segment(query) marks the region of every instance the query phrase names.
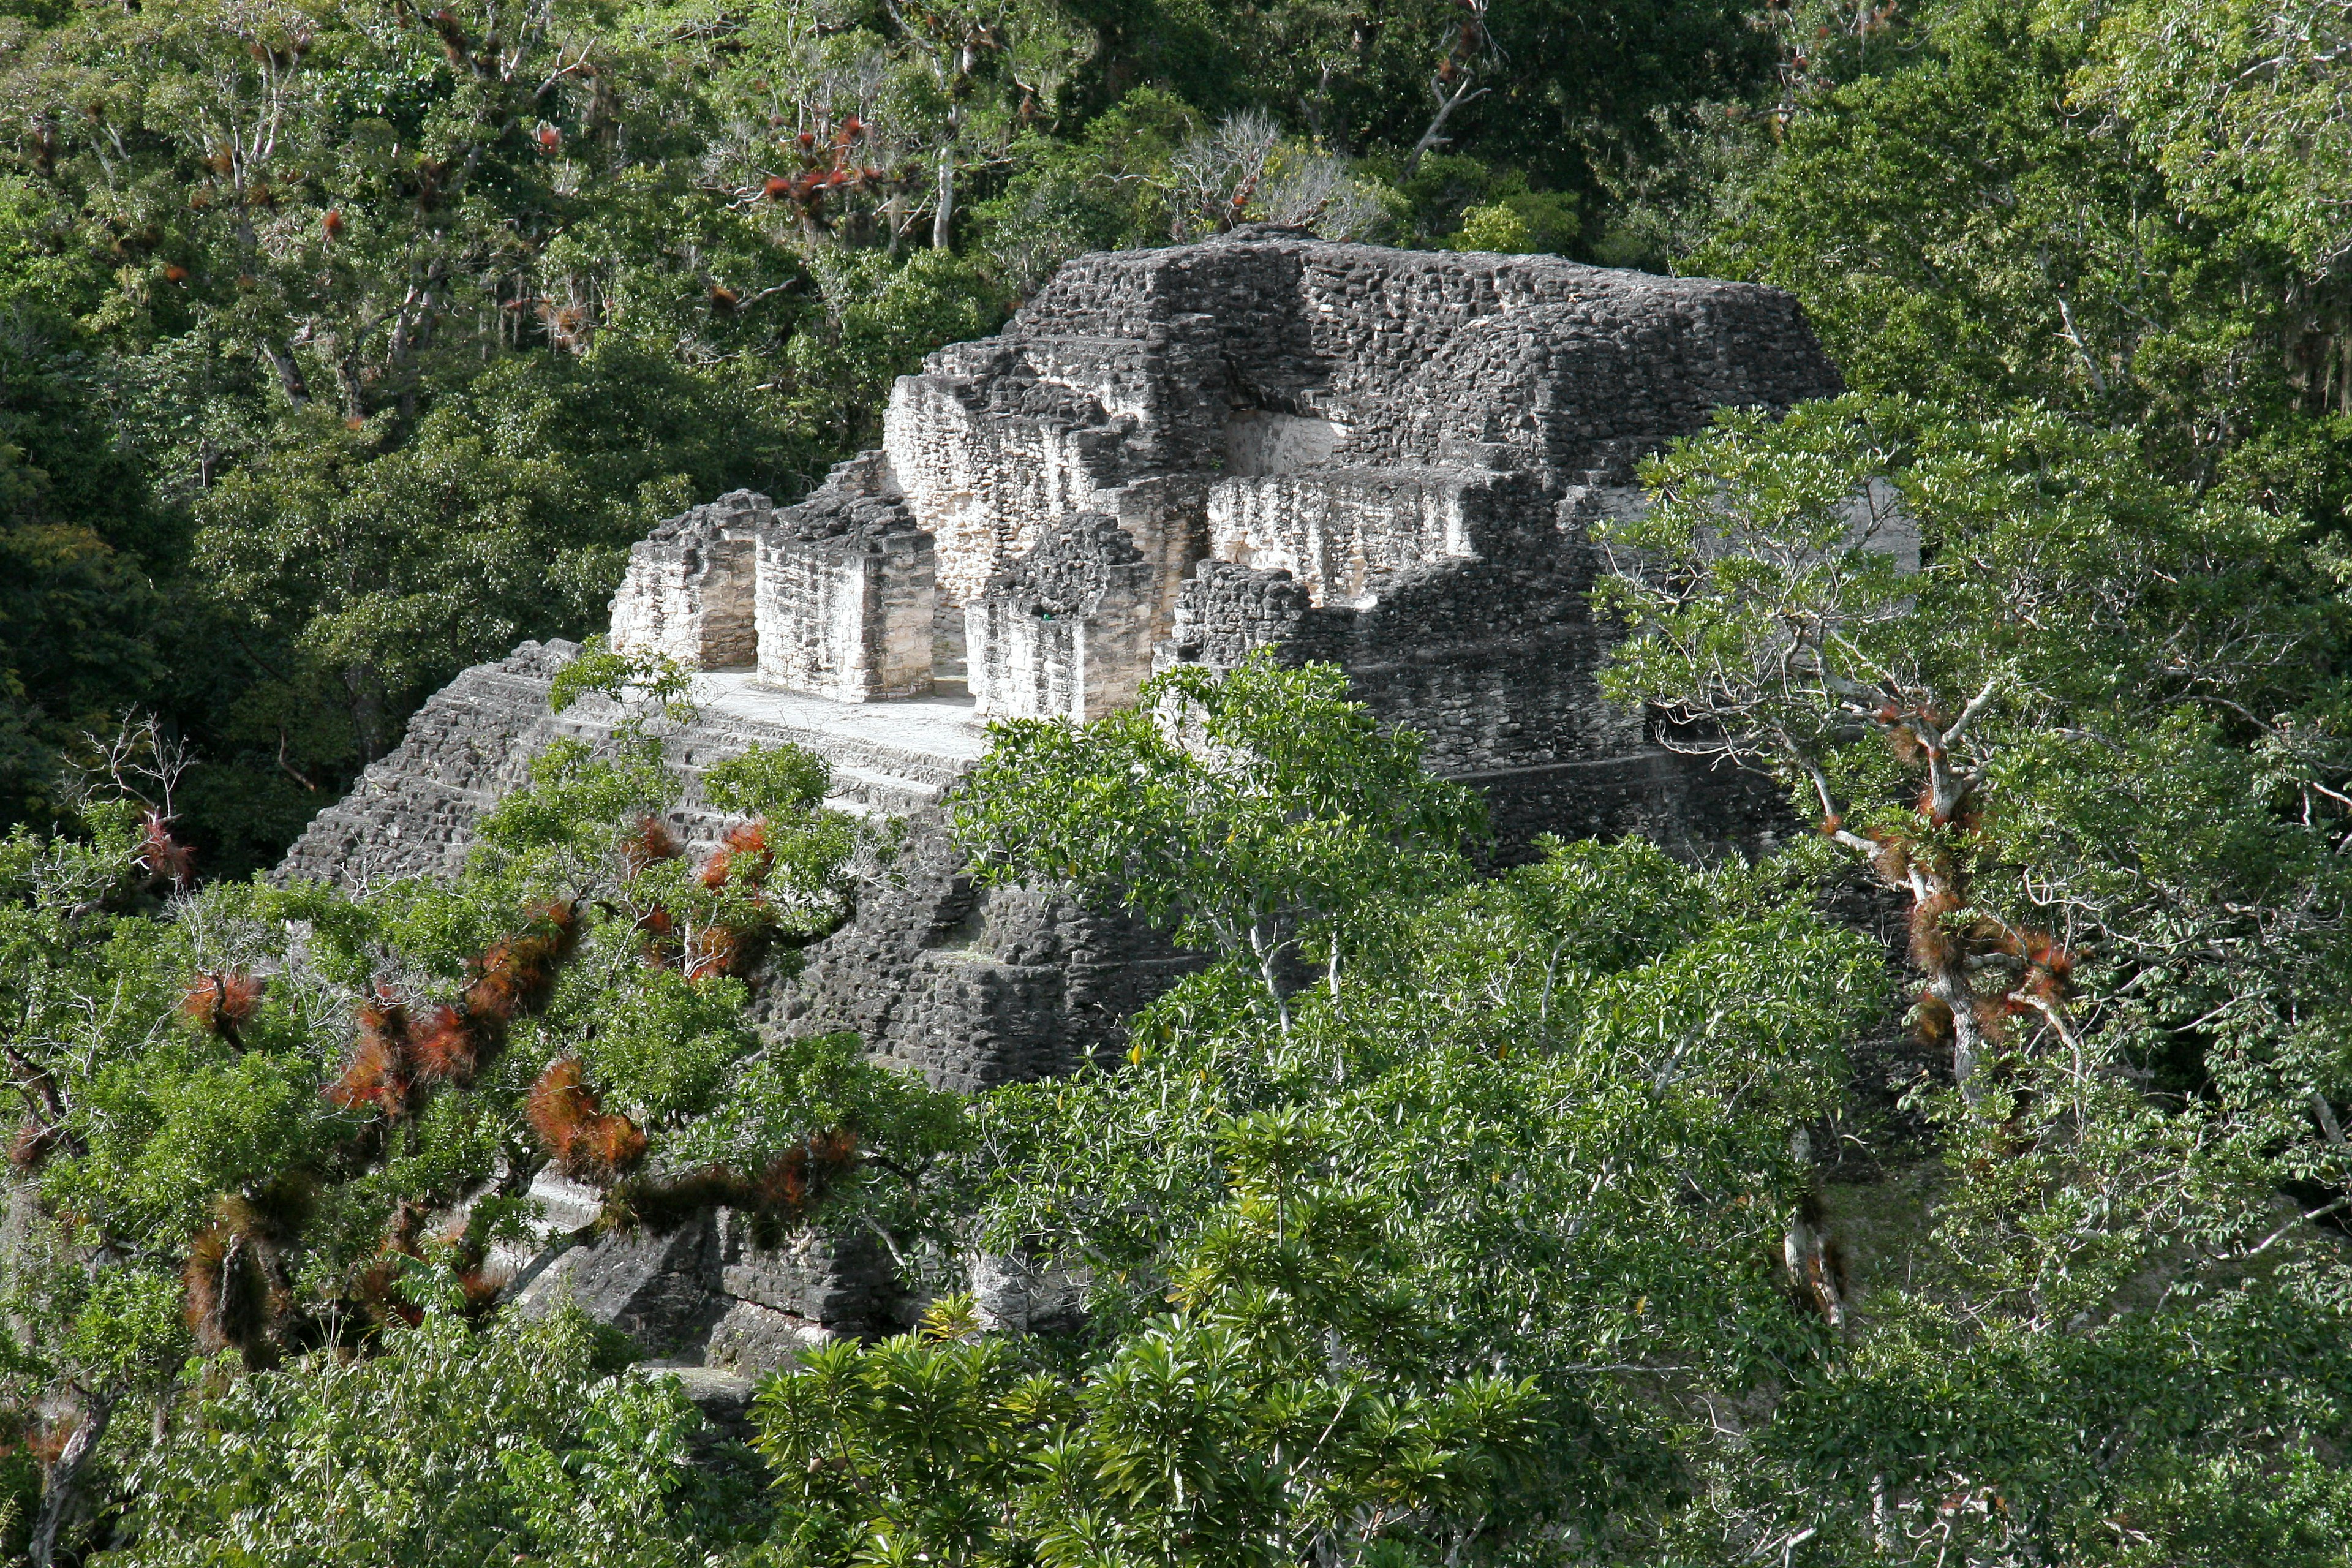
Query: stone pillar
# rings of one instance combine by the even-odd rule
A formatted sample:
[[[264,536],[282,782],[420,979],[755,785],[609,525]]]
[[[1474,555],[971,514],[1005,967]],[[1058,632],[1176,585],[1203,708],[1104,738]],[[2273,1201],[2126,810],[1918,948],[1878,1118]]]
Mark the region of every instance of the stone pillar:
[[[824,489],[782,514],[759,536],[756,564],[756,620],[759,671],[764,683],[852,702],[930,694],[936,584],[931,535],[919,529],[897,500]]]
[[[1104,513],[1078,513],[1067,517],[1029,554],[998,575],[966,609],[968,677],[979,717],[1051,717],[1083,722],[1133,703],[1141,682],[1150,676],[1154,626],[1159,619],[1159,564],[1144,556],[1116,520]]]
[[[755,536],[772,518],[772,504],[766,496],[742,489],[667,521],[632,549],[628,569],[611,605],[611,643],[616,649],[665,654],[691,668],[708,669],[749,667],[757,658],[754,616]]]

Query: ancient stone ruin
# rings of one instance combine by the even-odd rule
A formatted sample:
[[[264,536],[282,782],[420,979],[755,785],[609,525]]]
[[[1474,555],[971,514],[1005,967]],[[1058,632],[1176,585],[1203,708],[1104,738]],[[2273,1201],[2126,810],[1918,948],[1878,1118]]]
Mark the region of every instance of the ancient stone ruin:
[[[1633,465],[1727,405],[1784,407],[1842,386],[1790,296],[1765,287],[1599,269],[1552,258],[1397,251],[1259,227],[1194,246],[1073,260],[994,338],[942,349],[893,391],[881,449],[853,458],[793,505],[740,491],[663,523],[635,550],[611,614],[615,645],[664,651],[697,670],[698,718],[666,737],[686,777],[754,742],[795,741],[831,760],[840,804],[910,816],[916,829],[901,885],[875,894],[762,1008],[793,1031],[856,1027],[876,1055],[963,1089],[1066,1071],[1118,1048],[1122,1021],[1191,964],[1153,932],[1041,892],[976,890],[937,827],[933,805],[985,748],[984,722],[1001,715],[1087,720],[1129,703],[1152,671],[1188,662],[1229,668],[1260,647],[1339,664],[1380,719],[1423,731],[1433,768],[1486,791],[1507,853],[1541,831],[1720,840],[1763,821],[1762,796],[1653,744],[1643,715],[1603,701],[1595,677],[1611,634],[1590,616],[1593,520],[1643,504]],[[595,700],[552,716],[544,693],[576,646],[534,643],[461,676],[415,716],[403,746],[310,826],[280,871],[353,881],[457,869],[478,818],[551,738],[607,729],[618,715]],[[757,1347],[888,1321],[887,1283],[833,1257],[747,1259],[720,1218],[661,1244],[609,1242],[546,1276],[568,1278],[650,1342]],[[678,826],[707,844],[719,824],[689,795]]]
[[[1841,387],[1791,297],[1764,287],[1597,269],[1552,258],[1395,251],[1256,228],[1190,247],[1090,256],[1068,264],[998,337],[943,349],[892,393],[883,448],[851,459],[794,507],[740,492],[666,523],[636,549],[613,611],[616,644],[660,649],[704,669],[754,668],[764,686],[845,703],[968,695],[970,715],[1088,719],[1128,703],[1152,670],[1187,660],[1228,667],[1264,644],[1339,663],[1381,718],[1429,734],[1433,767],[1487,785],[1507,831],[1654,826],[1694,786],[1645,742],[1641,716],[1601,702],[1593,681],[1602,638],[1587,614],[1591,519],[1639,502],[1633,464],[1729,405],[1787,405]]]

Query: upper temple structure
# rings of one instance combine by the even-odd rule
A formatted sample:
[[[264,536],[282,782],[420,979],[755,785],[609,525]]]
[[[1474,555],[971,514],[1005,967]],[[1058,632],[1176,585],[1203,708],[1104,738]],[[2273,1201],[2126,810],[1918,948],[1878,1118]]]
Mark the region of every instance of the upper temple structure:
[[[1782,407],[1842,388],[1792,297],[1767,287],[1599,269],[1552,258],[1399,251],[1257,227],[1194,246],[1073,260],[994,338],[941,349],[891,395],[883,448],[849,460],[795,506],[741,491],[669,521],[636,548],[613,611],[615,644],[660,650],[703,669],[753,668],[761,685],[850,704],[969,692],[972,717],[1048,716],[1083,721],[1131,702],[1145,678],[1178,660],[1234,665],[1262,643],[1340,664],[1379,716],[1424,731],[1437,771],[1539,795],[1565,769],[1651,763],[1639,717],[1601,702],[1593,679],[1600,650],[1585,604],[1592,571],[1588,521],[1640,501],[1633,465],[1731,404]]]

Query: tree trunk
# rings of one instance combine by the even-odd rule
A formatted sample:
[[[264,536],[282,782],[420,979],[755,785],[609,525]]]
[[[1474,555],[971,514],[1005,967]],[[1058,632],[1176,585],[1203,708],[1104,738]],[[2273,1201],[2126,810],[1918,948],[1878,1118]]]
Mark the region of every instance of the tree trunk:
[[[1954,1079],[1964,1103],[1972,1111],[1983,1099],[1979,1072],[1986,1040],[1976,1009],[1976,994],[1966,967],[1964,943],[1941,931],[1942,916],[1961,907],[1965,901],[1947,879],[1914,869],[1912,879],[1914,893],[1912,957],[1927,979],[1927,991],[1948,1009],[1952,1017]]]
[[[1270,939],[1254,925],[1249,933],[1252,949],[1260,967],[1262,979],[1276,1005],[1280,1032],[1286,1036],[1291,1030],[1290,1012],[1279,984],[1277,967],[1282,943]]]
[[[954,196],[954,150],[951,142],[940,149],[937,182],[937,196],[932,236],[932,248],[943,250],[950,248]]]
[[[1465,103],[1484,94],[1486,89],[1474,88],[1466,71],[1451,95],[1444,92],[1442,85],[1438,88],[1434,115],[1402,164],[1400,177],[1407,181],[1412,178],[1423,156],[1433,149],[1444,145],[1444,128],[1454,111]]]
[[[370,667],[354,665],[346,669],[345,681],[351,699],[355,737],[360,748],[362,766],[372,763],[382,755],[382,696]]]
[[[51,1568],[58,1538],[69,1508],[79,1494],[79,1478],[105,1432],[116,1402],[112,1395],[86,1395],[84,1415],[51,1468],[29,1543],[28,1555],[35,1568]]]
[[[310,393],[299,364],[289,351],[273,342],[264,342],[263,351],[278,374],[283,391],[295,407],[306,406],[310,400]]]

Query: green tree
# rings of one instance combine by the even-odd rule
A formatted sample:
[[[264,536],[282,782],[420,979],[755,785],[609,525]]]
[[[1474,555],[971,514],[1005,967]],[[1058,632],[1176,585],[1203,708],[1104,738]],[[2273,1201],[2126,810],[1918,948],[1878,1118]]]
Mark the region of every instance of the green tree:
[[[1488,1499],[1487,1534],[1428,1543],[1503,1557],[1549,1530],[1636,1555],[1705,1457],[1706,1401],[1746,1398],[1819,1352],[1832,1300],[1780,1261],[1817,1178],[1790,1138],[1839,1104],[1842,1040],[1884,1003],[1874,944],[1805,910],[1806,886],[1776,871],[1692,870],[1647,846],[1553,845],[1547,860],[1401,911],[1361,963],[1344,1011],[1313,995],[1284,1034],[1230,968],[1190,980],[1138,1018],[1128,1068],[999,1091],[981,1109],[982,1147],[992,1153],[979,1207],[988,1245],[1054,1259],[1086,1281],[1090,1314],[1077,1339],[1111,1357],[1152,1334],[1164,1300],[1215,1284],[1234,1310],[1326,1326],[1331,1356],[1393,1399],[1481,1372],[1529,1381],[1545,1433],[1527,1470]]]
[[[2035,402],[2148,433],[2145,460],[2202,487],[2224,481],[2277,510],[2336,511],[2347,492],[2346,437],[2336,410],[2344,283],[2309,234],[2314,199],[2292,181],[2251,178],[2222,201],[2213,172],[2231,153],[2190,150],[2188,136],[2236,145],[2253,103],[2218,87],[2149,129],[2101,111],[2156,112],[2151,66],[2168,38],[2217,70],[2221,58],[2188,43],[2221,15],[2189,5],[2017,7],[1959,0],[1924,10],[1903,43],[1847,63],[1848,78],[1823,71],[1776,117],[1748,117],[1730,132],[1748,149],[1712,184],[1718,227],[1679,263],[1682,269],[1774,283],[1794,290],[1856,390],[1928,396],[1985,413]],[[2281,48],[2294,27],[2282,16]]]
[[[759,1532],[759,1481],[745,1456],[715,1464],[697,1452],[704,1422],[673,1381],[629,1373],[590,1324],[572,1313],[475,1330],[452,1305],[437,1304],[413,1327],[395,1322],[376,1356],[345,1360],[325,1353],[231,1382],[199,1399],[136,1471],[126,1532],[131,1543],[102,1559],[126,1567],[269,1561],[335,1564],[473,1565],[491,1556],[588,1568],[662,1568],[736,1560]]]
[[[1347,700],[1344,673],[1328,665],[1288,669],[1264,653],[1228,674],[1183,666],[1146,682],[1136,706],[1077,728],[1055,721],[1009,720],[992,724],[992,747],[961,787],[955,827],[983,877],[1001,882],[1044,879],[1171,926],[1179,940],[1253,962],[1286,1028],[1289,1013],[1280,966],[1304,943],[1321,945],[1334,998],[1353,921],[1369,917],[1381,896],[1414,894],[1465,877],[1463,845],[1484,826],[1476,797],[1421,770],[1419,738],[1409,731],[1382,733],[1364,706]]]
[[[762,815],[737,822],[719,849],[692,862],[663,823],[679,791],[650,728],[682,689],[675,669],[596,654],[562,696],[624,705],[606,745],[557,747],[492,815],[467,875],[452,882],[403,882],[352,899],[324,888],[218,883],[193,891],[168,814],[100,791],[86,802],[87,839],[11,838],[0,865],[0,1027],[11,1084],[29,1112],[13,1152],[29,1186],[11,1268],[5,1394],[16,1415],[61,1443],[30,1526],[34,1556],[46,1564],[90,1521],[85,1499],[111,1497],[145,1432],[169,1423],[212,1373],[189,1371],[192,1349],[264,1369],[289,1358],[367,1352],[437,1291],[485,1311],[500,1284],[485,1268],[492,1243],[529,1244],[532,1177],[551,1163],[608,1191],[612,1226],[667,1225],[697,1205],[723,1200],[782,1229],[833,1199],[845,1224],[891,1227],[913,1248],[933,1223],[924,1199],[929,1164],[962,1135],[953,1105],[913,1081],[866,1065],[845,1039],[765,1041],[744,1020],[749,982],[791,969],[793,949],[836,924],[867,836],[820,805],[828,770],[806,753],[757,754],[719,773],[718,795]],[[152,1419],[114,1420],[127,1403]]]
[[[2276,520],[2161,484],[2137,468],[2129,438],[2091,436],[2052,416],[1947,426],[1912,406],[1852,398],[1800,409],[1777,425],[1759,414],[1732,414],[1648,469],[1659,504],[1602,531],[1618,569],[1601,596],[1634,634],[1613,656],[1606,685],[1619,698],[1659,702],[1677,726],[1668,743],[1768,766],[1796,790],[1801,812],[1911,901],[1911,953],[1928,984],[1923,1005],[1953,1044],[1955,1079],[1973,1102],[1987,1044],[1978,985],[2001,976],[1992,1005],[2036,1013],[2064,1037],[2073,910],[2047,907],[2037,866],[2005,864],[1990,825],[2010,820],[2013,752],[2091,722],[2126,745],[2179,721],[2275,714],[2309,692],[2290,672],[2330,653],[2334,626]],[[1903,534],[1927,553],[1916,573],[1899,562]],[[1979,883],[1986,873],[2015,879],[1999,891]]]
[[[2330,1221],[2350,1175],[2336,1104],[2345,1091],[2334,1000],[2343,965],[2338,605],[2289,525],[2147,476],[2127,435],[2090,434],[2052,416],[1948,424],[1910,406],[1850,399],[1769,419],[1733,415],[1653,467],[1656,509],[1606,531],[1620,570],[1604,592],[1634,628],[1608,677],[1613,691],[1662,704],[1679,743],[1774,770],[1832,854],[1908,905],[1905,944],[1925,984],[1909,1020],[1914,1044],[1951,1053],[1953,1089],[1912,1089],[1939,1142],[1925,1218],[1899,1223],[1904,1276],[1859,1294],[1845,1348],[1781,1405],[1748,1459],[1719,1458],[1708,1506],[1692,1516],[1724,1548],[1888,1558],[2315,1562],[2345,1489],[2330,1450],[2347,1416],[2337,1337],[2352,1279]],[[2231,1495],[2254,1453],[2290,1482],[2277,1503]],[[1884,552],[1892,529],[1919,530],[1926,560],[1906,573]],[[2221,1358],[2185,1385],[2188,1363]]]
[[[1410,1391],[1332,1356],[1325,1331],[1358,1318],[1380,1279],[1366,1256],[1378,1236],[1372,1204],[1312,1187],[1297,1121],[1237,1124],[1224,1142],[1235,1171],[1235,1194],[1179,1292],[1179,1310],[1145,1325],[1076,1380],[1023,1365],[1013,1342],[975,1335],[967,1300],[936,1303],[923,1332],[872,1346],[830,1345],[770,1384],[756,1406],[763,1450],[779,1478],[778,1538],[794,1562],[1091,1560],[1286,1563],[1318,1548],[1347,1557],[1457,1545],[1481,1529],[1543,1433],[1531,1385],[1482,1372]]]

